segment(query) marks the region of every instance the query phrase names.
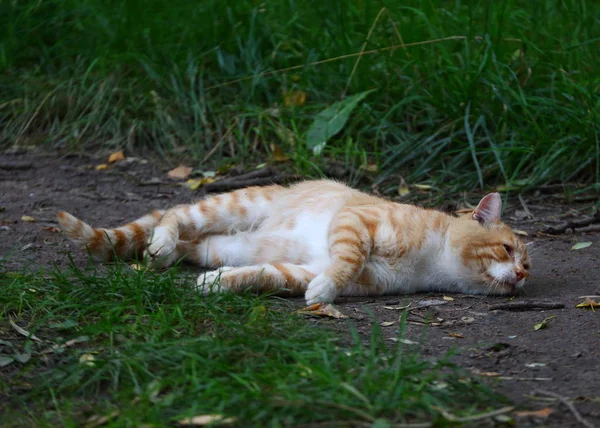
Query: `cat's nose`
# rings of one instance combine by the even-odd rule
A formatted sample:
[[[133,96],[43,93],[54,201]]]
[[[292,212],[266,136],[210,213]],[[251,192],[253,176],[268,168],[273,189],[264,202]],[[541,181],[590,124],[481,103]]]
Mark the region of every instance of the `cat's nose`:
[[[522,280],[524,277],[524,273],[522,271],[518,271],[517,270],[516,275],[517,282]]]

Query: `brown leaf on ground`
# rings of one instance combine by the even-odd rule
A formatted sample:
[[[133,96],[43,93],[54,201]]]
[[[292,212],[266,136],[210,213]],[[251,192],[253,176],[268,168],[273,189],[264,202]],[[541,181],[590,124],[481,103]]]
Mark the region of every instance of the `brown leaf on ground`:
[[[118,151],[111,154],[108,159],[108,163],[115,163],[124,160],[125,158],[124,152],[121,150],[122,151]]]
[[[236,422],[236,418],[231,417],[226,419],[223,415],[215,414],[208,414],[206,415],[200,415],[189,418],[185,418],[177,422],[178,425],[183,426],[203,426],[211,424],[231,424]]]
[[[98,171],[100,171],[108,169],[108,165],[106,164],[102,164],[98,165],[94,168]]]
[[[448,336],[458,338],[464,338],[464,335],[463,335],[459,333],[448,333]]]
[[[44,227],[40,229],[43,231],[44,231],[52,233],[60,233],[61,231],[60,229],[56,227],[51,226],[49,227]]]
[[[179,166],[169,171],[167,174],[169,178],[180,179],[185,179],[189,177],[193,169],[193,168],[182,165]]]
[[[312,316],[321,317],[327,317],[339,319],[349,318],[342,313],[336,308],[331,304],[316,303],[307,307],[297,310],[295,313]]]
[[[394,321],[385,321],[380,323],[380,326],[385,327],[391,326],[396,322]]]
[[[515,416],[518,417],[527,417],[546,418],[555,411],[554,409],[549,407],[547,407],[534,411],[521,411],[515,412]]]

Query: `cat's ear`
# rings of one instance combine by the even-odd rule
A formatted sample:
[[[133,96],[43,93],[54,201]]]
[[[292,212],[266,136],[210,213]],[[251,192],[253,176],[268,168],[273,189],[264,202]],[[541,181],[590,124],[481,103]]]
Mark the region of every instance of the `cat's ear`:
[[[478,205],[472,213],[472,218],[483,225],[500,221],[502,202],[501,197],[499,193],[490,193],[481,199]]]

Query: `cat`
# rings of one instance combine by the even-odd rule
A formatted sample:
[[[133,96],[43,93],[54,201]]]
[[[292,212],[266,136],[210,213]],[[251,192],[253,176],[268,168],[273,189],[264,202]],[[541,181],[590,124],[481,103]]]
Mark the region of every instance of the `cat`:
[[[95,229],[66,212],[58,212],[58,221],[63,232],[75,243],[86,245],[92,255],[108,261],[115,255],[124,259],[142,255],[148,257],[151,267],[167,267],[179,259],[184,259],[211,270],[199,275],[197,282],[199,291],[222,290],[238,291],[256,289],[261,292],[281,292],[293,296],[305,295],[307,304],[332,302],[339,296],[370,296],[435,291],[481,294],[511,295],[521,291],[529,274],[531,264],[526,245],[500,219],[502,201],[499,193],[491,193],[482,198],[476,208],[467,214],[457,217],[438,211],[393,202],[355,190],[334,180],[303,181],[288,187],[279,186],[251,187],[206,198],[194,204],[177,206],[165,211],[155,211],[116,229]]]

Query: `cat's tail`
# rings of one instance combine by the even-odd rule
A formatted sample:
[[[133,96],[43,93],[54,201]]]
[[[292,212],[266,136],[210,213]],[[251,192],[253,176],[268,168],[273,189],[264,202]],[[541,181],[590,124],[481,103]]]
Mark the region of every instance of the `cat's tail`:
[[[94,228],[69,213],[62,211],[58,212],[57,219],[61,229],[66,236],[77,245],[85,246],[95,258],[105,261],[110,261],[116,256],[122,259],[130,259],[134,257],[141,257],[152,232],[164,213],[164,211],[157,210],[132,222],[113,229]]]

